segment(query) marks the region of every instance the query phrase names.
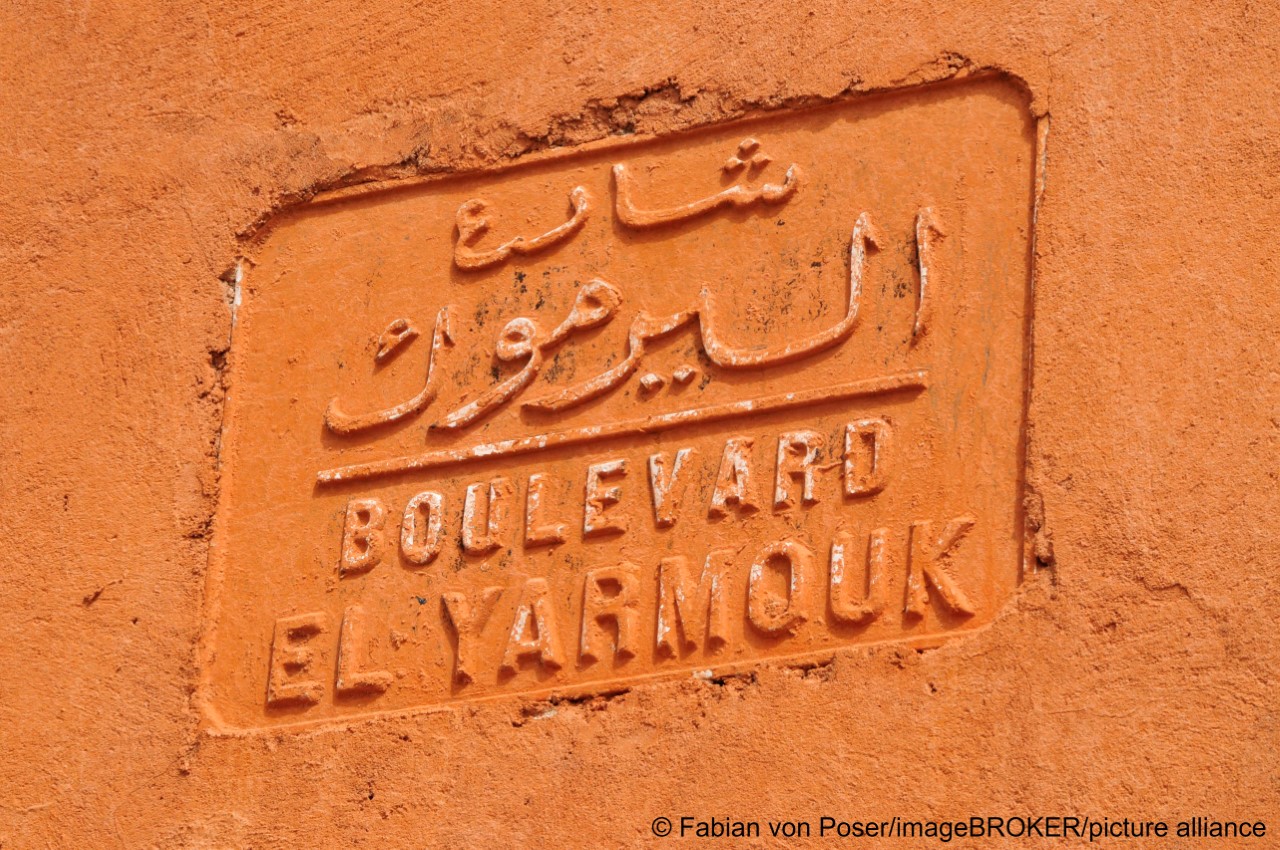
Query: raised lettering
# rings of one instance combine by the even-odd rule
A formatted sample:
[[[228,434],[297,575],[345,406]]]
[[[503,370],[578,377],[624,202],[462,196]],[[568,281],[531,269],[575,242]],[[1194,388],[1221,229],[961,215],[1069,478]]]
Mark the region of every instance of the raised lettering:
[[[728,641],[728,611],[726,603],[726,589],[727,573],[733,550],[725,548],[710,550],[696,584],[688,577],[688,559],[683,556],[669,556],[660,561],[656,642],[660,655],[677,656],[685,649],[693,649],[701,645],[710,650]]]
[[[525,546],[531,548],[556,544],[564,542],[567,529],[565,524],[543,521],[550,477],[542,473],[536,473],[529,476],[526,500],[525,533]]]
[[[269,667],[267,701],[268,706],[280,706],[294,704],[311,705],[319,702],[324,692],[324,684],[320,679],[302,677],[311,672],[315,657],[315,650],[306,644],[325,631],[326,617],[321,611],[280,618],[275,623]]]
[[[950,560],[954,549],[975,525],[975,519],[968,517],[958,517],[948,522],[941,534],[935,538],[930,521],[912,522],[910,530],[909,562],[905,614],[915,617],[922,617],[928,604],[926,581],[934,587],[948,609],[963,616],[972,616],[976,610],[945,567],[945,562]]]
[[[648,468],[652,494],[655,522],[659,528],[669,528],[675,524],[687,485],[687,476],[682,474],[694,455],[694,450],[690,448],[682,448],[677,451],[669,472],[667,470],[667,462],[665,453],[655,453],[649,457]]]
[[[806,505],[817,502],[815,491],[816,463],[819,451],[825,443],[824,436],[812,430],[800,430],[779,435],[778,443],[774,504],[776,510],[788,510],[795,504],[791,492],[793,480],[802,479],[801,498]]]
[[[735,437],[728,440],[723,451],[721,463],[713,491],[709,513],[713,517],[726,517],[732,507],[743,513],[751,512],[757,509],[750,494],[751,486],[750,455],[755,439],[748,437]]]
[[[532,659],[547,668],[556,669],[562,667],[564,662],[558,634],[554,608],[552,604],[547,579],[533,578],[524,583],[510,630],[507,644],[502,661],[502,669],[509,673],[517,672],[521,660]]]
[[[462,686],[474,681],[477,664],[476,654],[481,633],[488,621],[503,590],[500,586],[492,586],[481,589],[475,604],[470,603],[464,593],[450,592],[443,594],[442,601],[456,640],[454,675],[454,681]]]
[[[619,502],[621,498],[621,488],[617,486],[605,486],[601,483],[606,479],[620,478],[626,475],[626,460],[615,460],[603,463],[590,465],[587,472],[583,530],[584,537],[594,537],[623,533],[627,527],[627,518],[623,515],[605,515],[608,509]]]
[[[382,561],[385,545],[385,531],[386,508],[379,499],[356,499],[349,502],[346,511],[339,563],[339,575],[344,576],[366,572]]]
[[[633,658],[638,648],[637,629],[639,580],[634,565],[624,564],[619,566],[597,569],[587,573],[584,584],[582,624],[580,640],[580,657],[585,661],[592,662],[602,660],[608,653],[611,642],[616,659]],[[607,622],[612,622],[616,631],[616,642],[603,625]]]
[[[874,495],[884,489],[888,481],[890,451],[892,443],[892,428],[887,420],[879,418],[870,418],[856,421],[846,426],[845,435],[844,482],[846,497],[864,497]]]
[[[401,526],[401,552],[406,561],[419,566],[431,563],[439,554],[442,538],[443,498],[438,492],[424,491],[411,498],[405,508]]]
[[[363,669],[368,665],[368,647],[364,631],[365,615],[362,606],[354,605],[346,608],[341,625],[340,632],[335,690],[341,695],[384,693],[394,680],[392,674],[385,671]]]
[[[467,488],[464,505],[462,535],[462,547],[468,555],[483,555],[497,550],[500,545],[499,536],[504,528],[508,510],[508,503],[513,494],[513,488],[506,478],[497,478],[486,484],[481,482],[470,484]],[[477,503],[482,493],[488,492],[483,520]]]
[[[860,535],[839,532],[834,538],[831,549],[829,599],[831,614],[836,621],[856,625],[866,624],[878,617],[884,607],[884,562],[888,529],[878,528],[870,532],[866,546],[862,548]],[[851,561],[861,561],[865,552],[865,590],[855,596],[848,570]]]
[[[528,733],[566,719],[565,703],[651,680],[685,680],[689,688],[768,665],[808,665],[861,646],[935,647],[987,626],[1016,593],[1039,514],[1024,482],[1034,188],[1015,166],[1042,160],[1024,98],[1004,80],[976,79],[875,104],[778,111],[752,120],[750,137],[733,126],[551,151],[531,168],[490,168],[404,192],[374,181],[338,194],[359,203],[327,203],[264,232],[263,249],[234,272],[250,334],[238,334],[231,378],[247,396],[228,410],[227,472],[236,483],[219,503],[221,534],[201,660],[211,722],[228,730],[296,731],[313,724],[349,725],[362,716],[533,698],[510,718]],[[894,188],[926,125],[932,152],[903,193]],[[372,237],[334,241],[335,228]],[[943,240],[940,221],[966,223]]]
[[[793,630],[806,620],[807,616],[803,610],[807,577],[812,567],[813,555],[807,548],[794,540],[783,540],[767,544],[754,561],[749,574],[747,611],[748,619],[755,628],[767,634],[778,634]],[[788,593],[784,598],[768,592],[765,586],[765,571],[773,562],[786,561],[788,576]]]

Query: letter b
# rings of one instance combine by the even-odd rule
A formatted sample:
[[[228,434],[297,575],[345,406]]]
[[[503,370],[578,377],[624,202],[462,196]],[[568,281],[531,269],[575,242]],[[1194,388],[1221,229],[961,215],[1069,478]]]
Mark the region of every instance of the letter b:
[[[379,499],[355,499],[348,503],[344,525],[339,564],[339,574],[343,576],[366,572],[381,562],[385,546],[385,532],[386,508]]]

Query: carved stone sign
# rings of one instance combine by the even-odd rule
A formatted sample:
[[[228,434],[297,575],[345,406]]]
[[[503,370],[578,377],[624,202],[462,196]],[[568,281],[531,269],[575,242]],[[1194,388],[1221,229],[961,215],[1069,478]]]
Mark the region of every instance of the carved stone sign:
[[[988,623],[1018,583],[1024,539],[1021,510],[1034,136],[1022,93],[993,79],[758,117],[660,139],[626,138],[534,156],[502,168],[326,197],[280,215],[259,242],[242,285],[223,448],[223,489],[210,582],[206,708],[216,725],[261,727],[533,692],[592,692],[650,676],[713,675],[771,660],[884,641],[932,643]]]

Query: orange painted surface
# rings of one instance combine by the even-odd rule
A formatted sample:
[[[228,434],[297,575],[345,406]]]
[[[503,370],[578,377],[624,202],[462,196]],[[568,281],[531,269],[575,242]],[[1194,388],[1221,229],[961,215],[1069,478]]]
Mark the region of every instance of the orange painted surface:
[[[446,4],[416,10],[378,2],[342,9],[47,7],[4,21],[4,187],[0,216],[4,593],[0,595],[0,847],[655,846],[654,818],[841,821],[1031,815],[1272,821],[1280,835],[1277,704],[1278,322],[1272,141],[1278,132],[1273,15],[1245,6],[1173,13],[1143,3],[875,7],[700,4]]]
[[[991,81],[785,114],[666,138],[590,146],[493,173],[316,201],[275,222],[245,263],[230,362],[220,522],[215,526],[207,696],[213,724],[252,727],[518,693],[592,693],[649,676],[750,670],[752,661],[885,641],[929,642],[989,623],[1014,590],[1023,564],[1021,484],[1034,131],[1018,89]],[[480,213],[493,238],[467,221]]]

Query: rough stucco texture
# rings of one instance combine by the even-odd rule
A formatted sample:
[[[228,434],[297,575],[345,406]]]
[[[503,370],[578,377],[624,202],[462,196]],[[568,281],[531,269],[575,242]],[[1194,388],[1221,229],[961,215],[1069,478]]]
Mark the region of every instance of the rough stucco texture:
[[[1180,818],[1280,817],[1277,608],[1280,424],[1277,150],[1280,15],[1263,4],[1115,2],[812,4],[675,3],[211,4],[33,4],[0,12],[0,375],[0,549],[5,555],[0,625],[0,847],[649,846],[652,817],[953,817],[1021,813]],[[624,133],[662,134],[743,115],[983,72],[1020,81],[1040,128],[1042,193],[1035,220],[1032,371],[1026,449],[1027,574],[991,626],[934,648],[849,648],[809,668],[763,663],[744,676],[647,682],[610,696],[553,702],[516,696],[437,711],[270,733],[212,734],[198,704],[207,571],[219,493],[219,444],[231,323],[227,275],[260,221],[315,192],[361,181],[455,171]]]

